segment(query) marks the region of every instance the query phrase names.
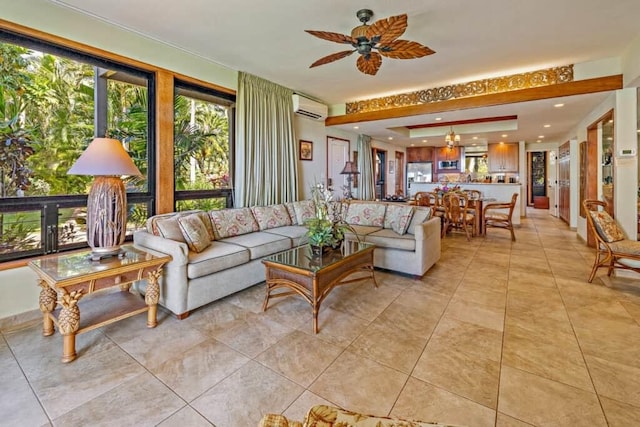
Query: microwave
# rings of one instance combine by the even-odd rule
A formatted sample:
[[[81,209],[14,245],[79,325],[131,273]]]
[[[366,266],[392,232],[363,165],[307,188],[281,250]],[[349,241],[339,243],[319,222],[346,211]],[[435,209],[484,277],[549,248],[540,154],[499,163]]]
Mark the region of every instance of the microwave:
[[[459,166],[459,160],[448,160],[444,161],[439,161],[438,164],[438,169],[442,170],[445,169],[459,169],[458,164]]]

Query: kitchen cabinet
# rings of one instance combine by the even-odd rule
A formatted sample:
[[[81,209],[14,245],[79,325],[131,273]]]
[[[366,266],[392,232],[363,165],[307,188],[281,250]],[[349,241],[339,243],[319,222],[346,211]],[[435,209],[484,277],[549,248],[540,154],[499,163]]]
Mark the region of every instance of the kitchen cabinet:
[[[495,144],[488,144],[488,168],[490,173],[504,173],[508,172],[519,173],[519,147],[517,143],[497,143]]]
[[[435,156],[436,173],[460,173],[461,171],[460,167],[464,167],[464,160],[462,156],[463,152],[463,147],[455,146],[451,148],[447,147],[435,147]],[[442,169],[440,168],[441,162],[446,161],[453,161],[458,160],[458,168],[452,168]]]
[[[433,162],[433,155],[434,147],[409,147],[406,149],[407,159],[407,163],[416,163]]]

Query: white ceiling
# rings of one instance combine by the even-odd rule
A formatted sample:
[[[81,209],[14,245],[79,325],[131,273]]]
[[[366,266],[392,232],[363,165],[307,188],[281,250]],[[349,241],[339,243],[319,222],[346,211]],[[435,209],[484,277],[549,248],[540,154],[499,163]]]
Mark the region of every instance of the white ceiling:
[[[233,69],[248,72],[333,104],[539,69],[620,56],[639,33],[640,0],[490,0],[486,1],[460,0],[365,0],[361,2],[338,0],[186,0],[178,1],[138,0],[50,0],[55,3],[90,15],[198,55]],[[408,13],[408,28],[402,38],[419,42],[436,51],[434,55],[412,60],[385,59],[376,77],[362,74],[355,67],[356,55],[312,69],[308,66],[320,57],[343,50],[345,46],[319,39],[305,33],[304,29],[323,30],[347,34],[359,23],[354,13],[363,7],[374,10],[373,21],[404,13]],[[564,136],[589,111],[604,99],[606,93],[564,99],[565,107],[556,110],[552,105],[560,101],[550,100],[439,114],[446,121],[518,114],[518,130],[506,132],[510,141],[520,140],[535,141],[539,135],[545,135],[544,141],[552,141]],[[430,122],[436,117],[432,115],[372,123],[361,123],[358,131],[383,140],[394,135],[394,142],[401,145],[420,144],[422,139],[408,139],[386,128]],[[479,135],[465,134],[463,139],[470,142],[473,135],[492,141],[500,140],[502,131]],[[353,131],[353,125],[344,125],[345,129]]]

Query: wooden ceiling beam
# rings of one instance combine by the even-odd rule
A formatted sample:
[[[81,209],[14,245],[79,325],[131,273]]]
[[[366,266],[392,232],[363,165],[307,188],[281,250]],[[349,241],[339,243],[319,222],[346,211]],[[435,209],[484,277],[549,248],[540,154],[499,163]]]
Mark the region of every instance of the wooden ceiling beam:
[[[493,106],[523,102],[602,92],[623,89],[623,79],[622,74],[608,76],[569,82],[546,86],[516,90],[507,92],[453,99],[416,105],[392,108],[382,110],[327,117],[325,121],[325,126],[330,126],[390,119],[444,112]]]

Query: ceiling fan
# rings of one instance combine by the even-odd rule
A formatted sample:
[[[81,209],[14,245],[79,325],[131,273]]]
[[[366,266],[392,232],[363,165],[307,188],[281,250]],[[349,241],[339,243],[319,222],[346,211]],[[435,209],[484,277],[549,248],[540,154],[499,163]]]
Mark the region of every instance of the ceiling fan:
[[[375,75],[379,69],[382,62],[382,56],[395,59],[411,59],[423,57],[435,53],[433,50],[417,42],[397,39],[405,32],[407,25],[407,15],[403,14],[376,21],[371,25],[366,25],[373,15],[372,9],[361,9],[356,14],[362,25],[355,27],[351,32],[350,36],[332,32],[304,30],[308,33],[322,39],[338,43],[350,44],[354,49],[339,52],[323,57],[311,64],[310,68],[329,63],[348,56],[357,51],[360,55],[356,64],[358,69],[364,74]]]

